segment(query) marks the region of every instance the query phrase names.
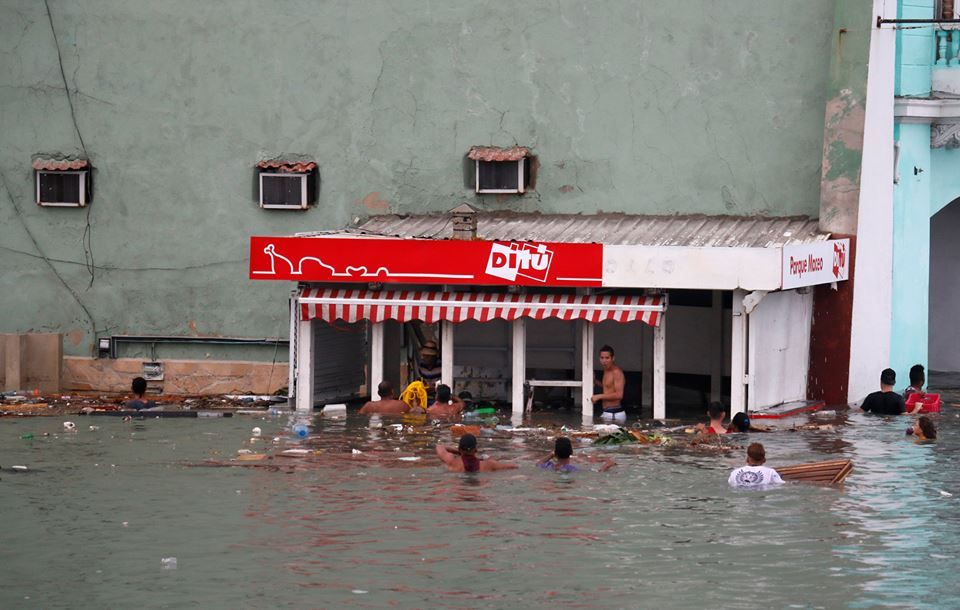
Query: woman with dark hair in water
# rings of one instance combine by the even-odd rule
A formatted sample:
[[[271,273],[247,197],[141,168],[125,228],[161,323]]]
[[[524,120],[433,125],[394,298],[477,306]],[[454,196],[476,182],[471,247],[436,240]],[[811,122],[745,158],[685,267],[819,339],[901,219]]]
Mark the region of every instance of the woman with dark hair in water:
[[[461,437],[457,448],[448,448],[441,445],[436,445],[436,454],[446,465],[449,472],[488,472],[500,470],[517,469],[517,464],[501,462],[491,459],[481,459],[477,457],[477,440],[474,435],[468,433]]]
[[[937,436],[937,430],[932,420],[926,416],[920,416],[915,423],[912,429],[909,429],[908,432],[913,434],[918,442],[931,442],[936,440]]]
[[[573,450],[571,440],[566,437],[557,437],[555,441],[555,447],[553,453],[538,462],[538,466],[544,469],[552,469],[558,472],[574,472],[580,469],[573,461]],[[607,470],[615,465],[614,461],[608,458],[601,459],[590,457],[579,457],[578,461],[583,460],[594,462],[600,462],[601,466],[598,470],[602,472]]]

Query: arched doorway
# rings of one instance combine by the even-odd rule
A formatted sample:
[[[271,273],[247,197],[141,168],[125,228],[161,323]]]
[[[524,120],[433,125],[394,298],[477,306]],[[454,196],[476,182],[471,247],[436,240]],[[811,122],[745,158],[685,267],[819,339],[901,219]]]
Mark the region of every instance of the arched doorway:
[[[930,218],[930,273],[928,338],[929,344],[929,370],[960,372],[960,325],[956,322],[960,309],[960,238],[960,198],[954,200]]]

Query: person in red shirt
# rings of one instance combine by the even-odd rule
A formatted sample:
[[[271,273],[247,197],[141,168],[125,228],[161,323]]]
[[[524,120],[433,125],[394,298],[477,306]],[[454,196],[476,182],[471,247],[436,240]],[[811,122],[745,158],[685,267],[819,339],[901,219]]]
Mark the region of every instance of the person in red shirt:
[[[722,403],[714,401],[709,404],[707,411],[710,421],[708,425],[698,424],[695,429],[699,432],[707,434],[726,434],[728,431],[727,426],[723,424],[726,414],[726,410]]]

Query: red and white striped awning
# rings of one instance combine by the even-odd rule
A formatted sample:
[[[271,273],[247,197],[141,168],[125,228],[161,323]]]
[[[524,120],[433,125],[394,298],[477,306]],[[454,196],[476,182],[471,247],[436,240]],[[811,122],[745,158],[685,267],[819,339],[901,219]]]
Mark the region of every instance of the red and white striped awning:
[[[611,296],[587,295],[487,293],[408,291],[376,291],[326,288],[303,288],[298,298],[302,320],[321,319],[327,321],[343,320],[347,322],[396,320],[402,322],[418,320],[428,323],[440,321],[459,322],[470,320],[484,322],[496,319],[509,320],[525,317],[536,319],[557,318],[564,320],[612,321],[624,323],[639,320],[651,326],[658,326],[665,309],[664,297],[660,296]]]

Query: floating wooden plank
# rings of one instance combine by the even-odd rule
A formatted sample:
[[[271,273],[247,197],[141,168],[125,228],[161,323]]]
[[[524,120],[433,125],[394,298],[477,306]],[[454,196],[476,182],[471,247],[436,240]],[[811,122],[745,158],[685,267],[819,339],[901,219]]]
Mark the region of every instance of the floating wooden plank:
[[[795,416],[822,409],[827,404],[823,401],[808,401],[804,400],[785,403],[767,408],[752,410],[749,414],[750,419],[777,419]]]
[[[851,460],[831,460],[776,468],[777,471],[784,480],[792,480],[806,482],[811,482],[835,484],[840,483],[851,473],[853,468]]]
[[[129,416],[133,418],[147,419],[160,418],[203,418],[218,417],[229,418],[233,416],[232,411],[159,411],[143,410],[139,411],[135,410],[95,410],[87,412],[81,412],[80,415],[97,416],[109,416],[118,417]]]

